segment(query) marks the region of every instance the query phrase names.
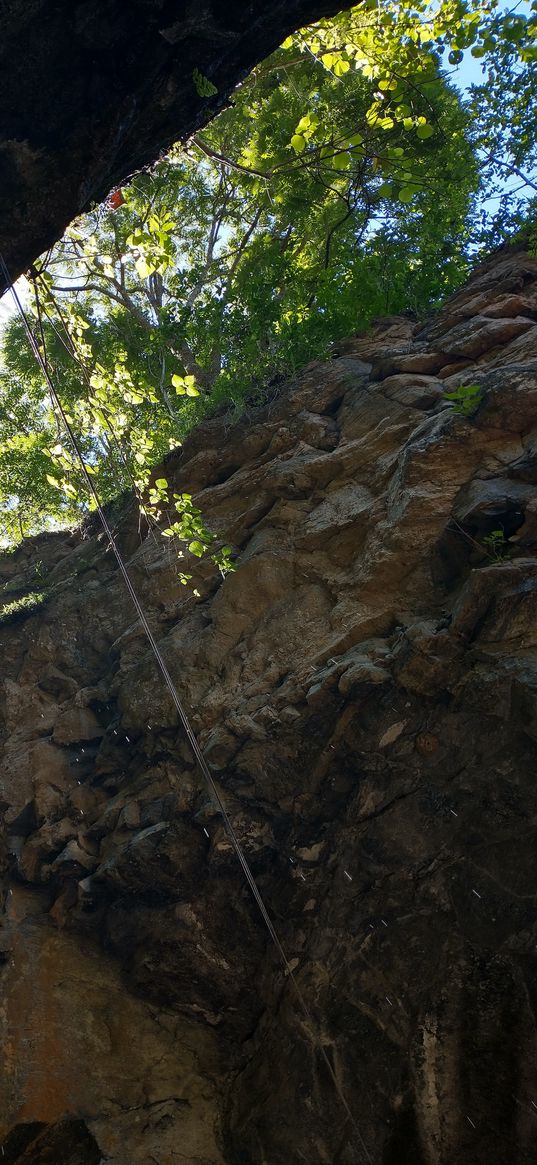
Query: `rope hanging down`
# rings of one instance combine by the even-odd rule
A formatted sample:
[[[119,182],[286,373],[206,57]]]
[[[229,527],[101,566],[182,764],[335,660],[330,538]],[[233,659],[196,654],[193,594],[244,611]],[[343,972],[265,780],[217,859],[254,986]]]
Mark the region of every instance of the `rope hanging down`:
[[[32,277],[38,314],[40,333],[43,348],[45,343],[43,333],[42,314],[44,314],[49,325],[64,349],[80,370],[81,374],[86,385],[91,391],[91,380],[89,370],[77,352],[76,347],[69,332],[69,328],[60,304],[57,299],[54,299],[54,307],[57,313],[65,335],[62,335],[55,323],[46,305],[42,306],[39,297],[39,289],[37,281],[40,277],[38,273]],[[142,505],[142,495],[136,483],[134,476],[123,449],[109,420],[103,412],[106,430],[105,444],[111,456],[113,444],[115,446],[116,452],[130,481],[133,491],[140,506]],[[151,517],[151,521],[156,525],[155,519]]]
[[[286,976],[291,982],[295,995],[307,1024],[306,1029],[314,1049],[319,1051],[347,1118],[359,1140],[364,1157],[372,1165],[373,1161],[322,1041],[315,1038],[316,1023],[303,995],[261,895],[248,861],[179,696],[178,692],[149,624],[102,506],[96,487],[87,469],[79,443],[57,393],[49,369],[43,333],[41,328],[42,353],[21,300],[10,276],[4,258],[0,253],[0,270],[5,279],[25,329],[29,344],[46,382],[54,408],[61,419],[80,467],[89,493],[93,500],[105,534],[116,559],[120,572],[165,684],[172,699],[200,772],[210,795],[222,817],[225,828],[250,890],[279,957]]]

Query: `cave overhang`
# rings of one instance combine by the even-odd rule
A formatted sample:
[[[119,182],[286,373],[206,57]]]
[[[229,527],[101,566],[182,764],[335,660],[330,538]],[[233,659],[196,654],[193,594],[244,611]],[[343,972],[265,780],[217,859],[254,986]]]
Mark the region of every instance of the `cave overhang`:
[[[339,0],[253,0],[249,3],[212,0],[68,0],[13,0],[0,8],[0,249],[13,279],[59,238],[70,221],[139,169],[151,163],[175,141],[186,139],[223,107],[236,84],[294,30],[304,24],[331,15],[346,6]],[[216,91],[205,97],[199,90],[210,86],[196,84],[194,73],[209,80]]]

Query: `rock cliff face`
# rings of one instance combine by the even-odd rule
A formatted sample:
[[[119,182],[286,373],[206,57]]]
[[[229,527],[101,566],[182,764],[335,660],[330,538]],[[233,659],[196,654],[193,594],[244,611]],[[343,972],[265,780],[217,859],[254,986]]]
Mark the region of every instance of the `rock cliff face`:
[[[140,539],[134,513],[114,517],[119,543],[232,818],[311,1014],[307,1023],[251,898],[218,813],[207,795],[101,535],[58,534],[34,539],[0,560],[4,601],[47,588],[41,605],[4,618],[2,626],[2,860],[0,1137],[5,1165],[151,1165],[332,1165],[529,1165],[537,1158],[537,888],[535,876],[537,707],[537,260],[513,248],[495,255],[431,323],[389,318],[334,351],[236,424],[223,416],[203,425],[166,467],[176,488],[190,488],[213,525],[237,549],[237,571],[222,582],[194,562],[197,596],[177,585],[177,562],[168,541],[156,533]],[[356,1122],[348,1120],[320,1049],[328,1058]]]

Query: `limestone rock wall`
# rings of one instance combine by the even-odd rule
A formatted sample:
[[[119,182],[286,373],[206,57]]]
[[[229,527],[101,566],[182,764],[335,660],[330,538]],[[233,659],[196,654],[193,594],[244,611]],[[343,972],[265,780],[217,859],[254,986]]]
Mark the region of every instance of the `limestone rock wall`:
[[[307,1023],[253,904],[219,816],[200,780],[102,535],[57,534],[31,540],[0,560],[3,602],[46,586],[47,599],[36,611],[1,621],[2,685],[0,1012],[0,1137],[4,1162],[16,1165],[151,1165],[329,1165],[531,1165],[537,1158],[537,893],[535,855],[537,807],[537,259],[508,248],[490,259],[434,320],[423,326],[394,317],[340,346],[238,422],[223,416],[203,425],[165,467],[176,488],[187,489],[237,552],[237,571],[222,583],[201,563],[191,564],[198,595],[178,585],[174,548],[157,533],[140,539],[134,513],[112,515],[131,572],[311,1012]],[[320,1048],[328,1057],[355,1119],[348,1121]],[[470,417],[467,385],[477,385]],[[444,395],[463,386],[458,405]]]

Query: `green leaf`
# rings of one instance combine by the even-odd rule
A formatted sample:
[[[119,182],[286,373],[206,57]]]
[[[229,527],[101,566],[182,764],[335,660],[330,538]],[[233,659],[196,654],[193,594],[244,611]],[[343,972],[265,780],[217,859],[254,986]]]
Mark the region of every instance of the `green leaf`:
[[[172,384],[178,395],[186,395],[190,397],[195,397],[200,395],[199,391],[196,386],[195,377],[190,374],[184,377],[178,374],[174,374],[172,377]]]
[[[435,132],[433,127],[429,124],[421,125],[418,126],[416,132],[419,139],[425,140],[431,137]]]
[[[337,170],[343,170],[349,168],[350,164],[350,157],[348,152],[340,152],[335,154],[331,161],[331,165]]]
[[[305,150],[306,145],[306,141],[305,137],[301,134],[294,134],[291,139],[291,144],[295,152],[299,154]]]
[[[218,90],[216,86],[203,74],[195,67],[192,74],[192,79],[198,95],[204,97],[209,97],[217,94]]]
[[[147,279],[155,270],[154,265],[150,264],[145,257],[141,256],[135,260],[135,267],[138,274],[141,279]]]

